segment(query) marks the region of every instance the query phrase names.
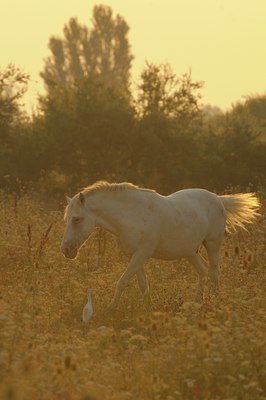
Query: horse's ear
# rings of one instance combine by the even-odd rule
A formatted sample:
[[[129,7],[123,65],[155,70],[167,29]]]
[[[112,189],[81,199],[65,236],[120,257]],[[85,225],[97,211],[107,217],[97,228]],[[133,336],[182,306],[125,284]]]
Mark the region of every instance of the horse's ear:
[[[71,198],[66,195],[65,195],[67,202],[68,206],[70,204]]]
[[[82,205],[84,205],[85,201],[85,198],[83,193],[81,191],[79,194],[79,199]]]

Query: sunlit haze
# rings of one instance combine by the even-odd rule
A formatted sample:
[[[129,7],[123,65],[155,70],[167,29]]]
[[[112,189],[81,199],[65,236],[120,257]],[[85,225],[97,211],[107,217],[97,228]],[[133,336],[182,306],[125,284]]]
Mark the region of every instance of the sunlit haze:
[[[169,63],[178,77],[191,69],[193,79],[206,82],[202,94],[204,103],[218,106],[225,110],[244,96],[266,93],[266,54],[265,50],[266,34],[266,0],[163,0],[107,0],[101,3],[110,6],[116,15],[118,13],[124,17],[130,28],[129,39],[134,57],[132,69],[132,79],[136,82],[145,64],[145,60],[156,63]],[[26,99],[28,107],[36,104],[37,94],[43,90],[43,84],[39,74],[43,67],[43,60],[49,53],[48,46],[49,38],[53,35],[63,36],[63,26],[75,15],[81,23],[91,26],[92,9],[96,3],[88,0],[56,0],[37,1],[33,0],[1,0],[0,27],[1,42],[0,67],[5,68],[10,61],[31,75],[31,84]]]

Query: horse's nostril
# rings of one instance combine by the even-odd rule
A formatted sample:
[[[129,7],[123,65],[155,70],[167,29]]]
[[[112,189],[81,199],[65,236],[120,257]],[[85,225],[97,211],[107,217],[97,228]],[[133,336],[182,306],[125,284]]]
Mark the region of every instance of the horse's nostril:
[[[64,255],[67,256],[69,253],[69,248],[66,246],[62,244],[61,246],[61,250]]]
[[[65,245],[61,247],[62,252],[66,258],[73,259],[74,259],[77,253],[77,249],[73,247]]]

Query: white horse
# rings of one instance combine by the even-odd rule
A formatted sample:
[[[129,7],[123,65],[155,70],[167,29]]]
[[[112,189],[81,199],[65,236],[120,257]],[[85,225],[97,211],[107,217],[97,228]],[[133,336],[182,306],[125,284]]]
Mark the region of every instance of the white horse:
[[[110,307],[112,310],[116,307],[123,291],[133,276],[137,275],[139,286],[143,294],[149,298],[149,286],[144,270],[144,264],[150,258],[165,259],[169,260],[185,258],[191,263],[196,270],[199,278],[196,301],[202,301],[206,277],[208,270],[203,259],[198,252],[199,247],[203,244],[207,251],[209,262],[209,273],[212,283],[217,287],[219,270],[219,251],[223,240],[225,229],[235,230],[238,226],[245,229],[245,224],[253,222],[258,214],[259,200],[254,194],[248,193],[220,196],[203,189],[187,189],[176,192],[168,196],[163,196],[152,190],[140,188],[130,183],[109,183],[100,181],[86,188],[72,198],[67,198],[68,204],[65,213],[66,225],[61,247],[63,254],[68,258],[72,259],[76,257],[79,249],[89,236],[97,225],[116,235],[123,252],[130,257],[130,262],[116,285],[115,295]]]

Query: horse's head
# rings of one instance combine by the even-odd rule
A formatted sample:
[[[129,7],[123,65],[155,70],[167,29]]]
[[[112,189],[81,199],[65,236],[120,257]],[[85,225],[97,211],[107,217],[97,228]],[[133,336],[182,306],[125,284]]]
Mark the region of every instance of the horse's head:
[[[95,227],[95,218],[93,214],[86,205],[85,197],[83,193],[79,193],[71,199],[67,197],[68,205],[66,209],[65,216],[66,225],[62,242],[61,247],[62,251],[66,258],[74,259],[77,254],[79,249],[86,240]]]

